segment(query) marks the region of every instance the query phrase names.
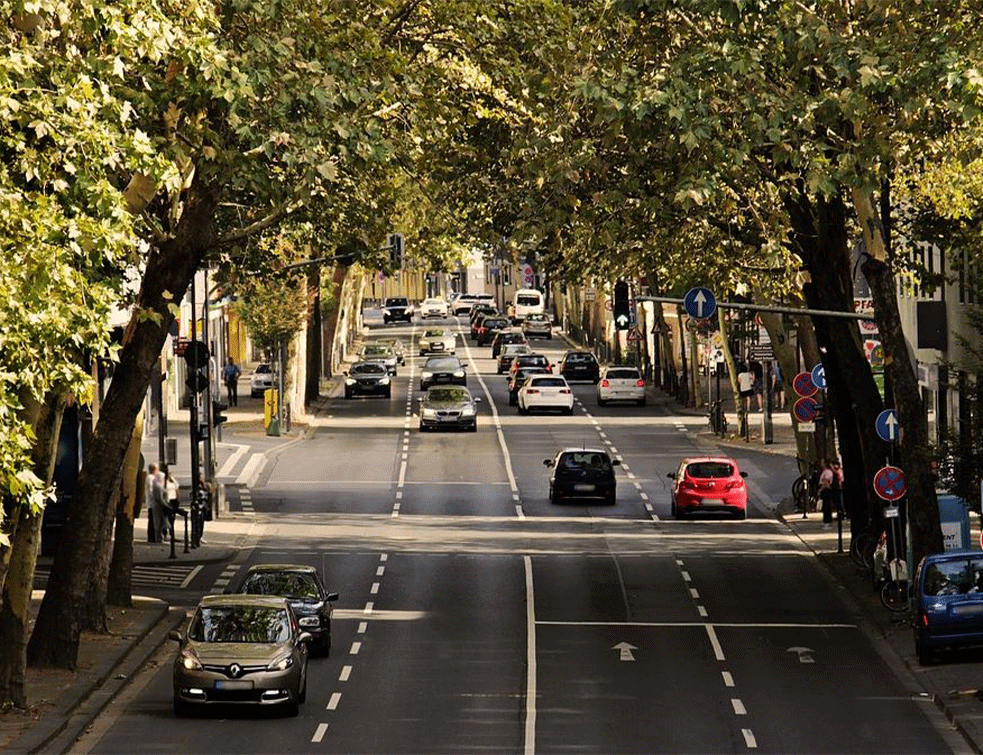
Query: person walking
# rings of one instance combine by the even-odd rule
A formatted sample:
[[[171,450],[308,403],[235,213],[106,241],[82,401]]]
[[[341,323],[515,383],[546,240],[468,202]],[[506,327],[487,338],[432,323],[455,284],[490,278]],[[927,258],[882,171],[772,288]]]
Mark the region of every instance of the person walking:
[[[776,362],[774,366],[774,371],[772,374],[773,395],[776,409],[785,410],[785,404],[784,385],[780,365]]]
[[[843,491],[844,489],[844,477],[842,468],[839,460],[834,460],[832,464],[832,473],[831,487],[833,498],[837,513],[837,518],[841,520],[850,518],[849,512],[846,509]]]
[[[764,389],[762,375],[762,366],[758,363],[752,364],[752,389],[755,396],[759,412],[763,412],[764,404]]]
[[[168,525],[169,519],[168,514],[167,495],[165,485],[165,476],[157,464],[151,464],[149,468],[149,474],[148,478],[150,490],[150,515],[152,519],[152,542],[163,542],[168,532]]]
[[[176,514],[183,514],[187,513],[180,508],[180,484],[168,469],[164,474],[165,506],[165,512],[170,530],[170,535],[176,538],[176,532],[174,528]]]
[[[227,389],[228,401],[230,407],[237,406],[237,390],[238,382],[241,372],[240,368],[236,364],[230,356],[222,372],[223,381]]]
[[[820,476],[819,484],[819,488],[822,511],[823,530],[829,530],[832,526],[832,513],[834,501],[833,481],[835,477],[832,463],[829,459],[825,460],[823,470]]]
[[[754,394],[753,387],[753,375],[746,364],[740,363],[737,377],[739,393],[744,407],[745,414],[749,413],[751,408],[751,399]]]

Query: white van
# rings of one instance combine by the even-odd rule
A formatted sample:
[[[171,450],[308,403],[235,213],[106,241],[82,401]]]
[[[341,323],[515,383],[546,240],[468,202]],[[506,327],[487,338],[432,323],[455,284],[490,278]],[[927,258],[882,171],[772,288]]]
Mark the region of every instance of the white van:
[[[513,324],[520,324],[529,314],[541,314],[545,313],[545,306],[543,294],[539,291],[534,289],[518,289],[515,293],[509,313]]]

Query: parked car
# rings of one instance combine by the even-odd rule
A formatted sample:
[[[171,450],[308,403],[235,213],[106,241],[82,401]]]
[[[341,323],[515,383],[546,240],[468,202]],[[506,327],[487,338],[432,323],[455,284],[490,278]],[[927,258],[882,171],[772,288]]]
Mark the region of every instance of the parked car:
[[[418,349],[420,357],[430,354],[454,354],[456,351],[456,338],[454,334],[444,329],[426,329],[418,341]]]
[[[412,322],[412,318],[413,310],[408,301],[405,297],[390,297],[385,299],[383,310],[383,318],[385,323],[400,321]]]
[[[446,300],[436,298],[427,298],[418,307],[419,314],[422,319],[437,318],[447,318],[449,309]]]
[[[392,348],[380,342],[371,342],[362,347],[359,356],[359,360],[364,362],[373,361],[383,364],[389,374],[395,376],[398,368],[398,359]]]
[[[983,644],[983,552],[977,550],[957,549],[931,555],[924,558],[917,568],[912,590],[914,614],[913,626],[915,651],[921,665],[930,665],[939,649]]]
[[[666,476],[675,481],[671,493],[671,514],[677,519],[695,512],[727,512],[739,519],[745,519],[747,512],[747,490],[744,479],[748,474],[740,470],[735,460],[725,457],[707,457],[685,458],[674,473],[670,473]]]
[[[523,332],[528,339],[536,337],[552,340],[552,323],[550,317],[544,313],[533,313],[528,315],[523,319],[521,327]]]
[[[528,376],[536,374],[550,374],[546,368],[538,366],[526,366],[511,372],[508,378],[509,405],[513,406],[517,405],[517,398],[518,392]]]
[[[356,362],[345,374],[345,398],[350,399],[358,395],[380,395],[387,398],[391,398],[391,379],[384,364],[376,361],[369,362]]]
[[[477,332],[477,344],[480,346],[489,345],[499,331],[507,329],[511,327],[508,319],[503,317],[494,316],[483,318]]]
[[[503,346],[510,344],[523,344],[527,343],[526,337],[520,330],[513,329],[499,331],[492,342],[492,357],[498,357],[501,352]]]
[[[467,388],[458,386],[434,386],[429,389],[421,399],[419,430],[424,431],[431,429],[463,429],[473,432],[477,430],[476,416],[477,412],[477,403],[480,399],[472,397]]]
[[[312,649],[316,648],[324,655],[329,655],[331,647],[331,633],[332,603],[339,599],[339,593],[326,591],[315,568],[307,565],[257,564],[250,566],[236,592],[240,594],[278,596],[285,598],[296,616],[300,628],[312,635]]]
[[[218,704],[282,705],[289,715],[296,716],[306,697],[308,647],[313,635],[302,630],[292,609],[284,598],[246,595],[205,595],[198,605],[185,634],[174,629],[168,637],[180,644],[172,669],[174,715],[185,715],[195,708]]]
[[[531,354],[531,348],[526,343],[517,343],[515,344],[509,344],[505,345],[499,355],[497,363],[497,374],[508,373],[512,362],[516,356]]]
[[[519,414],[526,414],[535,409],[559,409],[566,414],[573,414],[573,395],[568,383],[563,377],[551,375],[531,375],[518,391],[517,400]]]
[[[263,397],[265,390],[273,388],[274,380],[271,364],[261,363],[255,369],[250,377],[250,394],[252,398]]]
[[[515,356],[509,369],[509,379],[520,369],[526,367],[541,367],[545,372],[552,373],[554,369],[545,355],[536,353]]]
[[[583,380],[595,383],[599,382],[600,367],[594,355],[589,351],[566,351],[558,363],[557,373],[571,380]]]
[[[597,448],[568,448],[561,451],[552,459],[546,459],[543,463],[549,468],[549,499],[554,505],[567,498],[599,499],[612,506],[616,503],[616,483],[614,467],[620,465],[620,461],[616,459],[612,460],[605,450]]]
[[[389,346],[393,351],[397,358],[397,362],[400,366],[405,363],[405,352],[402,340],[398,338],[385,338],[379,339],[378,343]]]
[[[646,405],[645,383],[636,367],[609,366],[602,368],[597,386],[597,402],[601,407],[611,401],[631,401],[642,406]]]
[[[427,360],[422,369],[420,381],[420,390],[424,391],[436,384],[455,384],[463,386],[467,384],[467,376],[466,369],[462,362],[455,356],[445,356],[443,357],[432,357]]]

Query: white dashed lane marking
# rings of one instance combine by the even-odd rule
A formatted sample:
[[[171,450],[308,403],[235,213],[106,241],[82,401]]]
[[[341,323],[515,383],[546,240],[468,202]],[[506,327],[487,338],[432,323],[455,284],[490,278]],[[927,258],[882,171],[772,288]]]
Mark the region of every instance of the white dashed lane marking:
[[[339,678],[339,682],[347,682],[350,678],[353,667],[349,665],[347,665],[342,668]]]
[[[312,738],[312,743],[320,743],[328,729],[328,724],[324,723],[319,723]]]
[[[336,710],[341,699],[342,695],[338,692],[331,693],[331,695],[326,707],[327,710]]]

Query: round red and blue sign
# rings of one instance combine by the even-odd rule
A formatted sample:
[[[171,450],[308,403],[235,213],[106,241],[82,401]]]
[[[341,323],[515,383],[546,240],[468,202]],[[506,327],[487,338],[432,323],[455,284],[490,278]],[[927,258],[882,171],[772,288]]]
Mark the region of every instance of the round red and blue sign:
[[[888,501],[896,501],[905,495],[907,488],[906,478],[902,470],[893,466],[884,466],[875,474],[873,482],[875,493],[881,498]]]
[[[793,409],[794,415],[799,422],[811,422],[815,419],[817,411],[817,405],[813,398],[807,397],[802,397],[795,402]]]
[[[794,378],[792,384],[797,395],[804,397],[810,397],[814,395],[818,392],[818,388],[814,383],[810,372],[800,372]]]

